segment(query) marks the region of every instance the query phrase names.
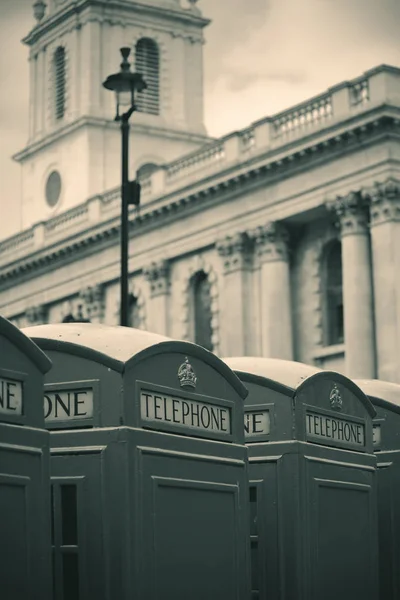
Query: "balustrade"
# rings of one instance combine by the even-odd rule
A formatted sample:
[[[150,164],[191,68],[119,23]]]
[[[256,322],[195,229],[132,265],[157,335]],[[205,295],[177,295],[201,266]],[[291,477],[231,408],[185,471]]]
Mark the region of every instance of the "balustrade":
[[[300,139],[305,133],[318,131],[334,121],[338,122],[365,107],[386,102],[400,104],[400,70],[393,67],[381,66],[368,72],[354,80],[340,84],[320,95],[289,109],[255,123],[239,132],[235,132],[216,140],[185,156],[164,165],[140,181],[142,204],[153,203],[166,194],[197,181],[205,176],[229,167],[233,164],[271,149],[276,150],[289,140]],[[0,263],[5,264],[51,242],[67,231],[82,231],[97,222],[113,219],[120,214],[120,186],[96,197],[97,205],[92,198],[80,205],[50,219],[38,229],[38,225],[0,242]]]

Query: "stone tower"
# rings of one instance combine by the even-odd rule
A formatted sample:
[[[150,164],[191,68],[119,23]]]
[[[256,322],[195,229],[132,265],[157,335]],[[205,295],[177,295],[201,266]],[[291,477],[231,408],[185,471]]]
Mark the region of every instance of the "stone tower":
[[[144,169],[173,160],[209,141],[203,123],[203,28],[210,22],[202,17],[195,0],[182,0],[183,5],[177,0],[47,0],[36,0],[34,6],[35,26],[23,41],[30,49],[30,96],[29,137],[26,147],[14,157],[22,166],[22,226],[26,228],[82,203],[88,198],[120,185],[120,126],[114,122],[115,103],[113,94],[101,86],[107,75],[119,71],[120,58],[119,47],[130,46],[133,69],[142,73],[149,87],[138,100],[138,110],[131,119],[130,161],[131,178],[139,168]]]

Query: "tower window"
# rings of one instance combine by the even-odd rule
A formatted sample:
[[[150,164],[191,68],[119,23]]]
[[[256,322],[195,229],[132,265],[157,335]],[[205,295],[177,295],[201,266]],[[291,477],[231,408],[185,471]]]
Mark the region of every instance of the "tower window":
[[[140,167],[137,172],[136,176],[139,181],[147,178],[148,177],[155,171],[159,168],[157,164],[151,163],[146,163]]]
[[[332,242],[326,247],[323,259],[323,270],[324,310],[324,333],[325,345],[332,345],[344,342],[344,322],[343,299],[342,268],[342,251],[341,242],[336,240]]]
[[[54,207],[58,202],[60,197],[61,191],[61,177],[58,171],[52,171],[48,177],[46,183],[45,194],[47,203],[50,207]]]
[[[60,46],[56,50],[54,54],[54,86],[55,118],[60,121],[64,116],[65,112],[65,89],[66,85],[65,68],[65,48]]]
[[[136,45],[136,49],[135,70],[142,75],[148,87],[137,95],[136,103],[138,111],[155,115],[159,115],[159,50],[157,44],[152,39],[146,38],[141,38]]]
[[[193,301],[192,305],[193,309],[192,313],[193,337],[195,343],[200,345],[212,352],[213,347],[212,338],[212,324],[210,283],[207,274],[201,271],[194,275],[192,286],[192,297]]]

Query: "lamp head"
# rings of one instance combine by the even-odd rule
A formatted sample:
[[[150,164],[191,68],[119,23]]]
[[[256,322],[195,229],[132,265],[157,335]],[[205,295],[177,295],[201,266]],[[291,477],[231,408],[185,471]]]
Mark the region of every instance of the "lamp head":
[[[135,108],[134,100],[135,96],[135,92],[142,92],[147,86],[141,74],[131,72],[131,66],[128,60],[130,53],[130,48],[124,47],[120,49],[122,57],[121,67],[119,72],[108,76],[103,85],[105,88],[115,92],[116,98],[116,121],[121,119],[120,109],[123,107],[128,107],[128,111],[134,112]]]

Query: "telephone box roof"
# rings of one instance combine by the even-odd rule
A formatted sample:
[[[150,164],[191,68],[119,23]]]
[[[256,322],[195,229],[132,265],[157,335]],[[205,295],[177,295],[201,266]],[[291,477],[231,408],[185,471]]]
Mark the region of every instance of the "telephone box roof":
[[[42,374],[47,373],[51,368],[52,364],[50,360],[42,350],[30,339],[25,335],[14,325],[4,317],[0,316],[0,335],[5,337],[33,362]]]
[[[273,383],[278,384],[283,387],[281,391],[289,393],[297,389],[300,384],[307,378],[316,373],[323,371],[319,368],[298,362],[279,359],[256,357],[230,357],[222,359],[235,372],[254,376],[269,380]]]
[[[23,332],[39,345],[44,351],[48,350],[64,352],[98,362],[118,372],[122,373],[133,364],[151,355],[171,352],[188,353],[207,363],[221,373],[243,399],[247,397],[248,391],[240,380],[226,364],[212,353],[201,347],[190,342],[176,340],[157,334],[128,327],[115,326],[87,323],[62,323],[35,326],[24,329]]]
[[[400,413],[400,385],[385,381],[374,379],[369,380],[355,380],[355,382],[370,399],[372,400],[373,404],[379,405],[392,411]]]
[[[271,388],[292,397],[304,387],[318,380],[327,379],[342,383],[358,397],[372,418],[376,416],[376,411],[373,405],[369,399],[359,386],[352,380],[337,372],[324,370],[308,365],[299,362],[259,357],[232,357],[223,359],[230,368],[244,381],[257,383],[265,386],[266,382]]]

